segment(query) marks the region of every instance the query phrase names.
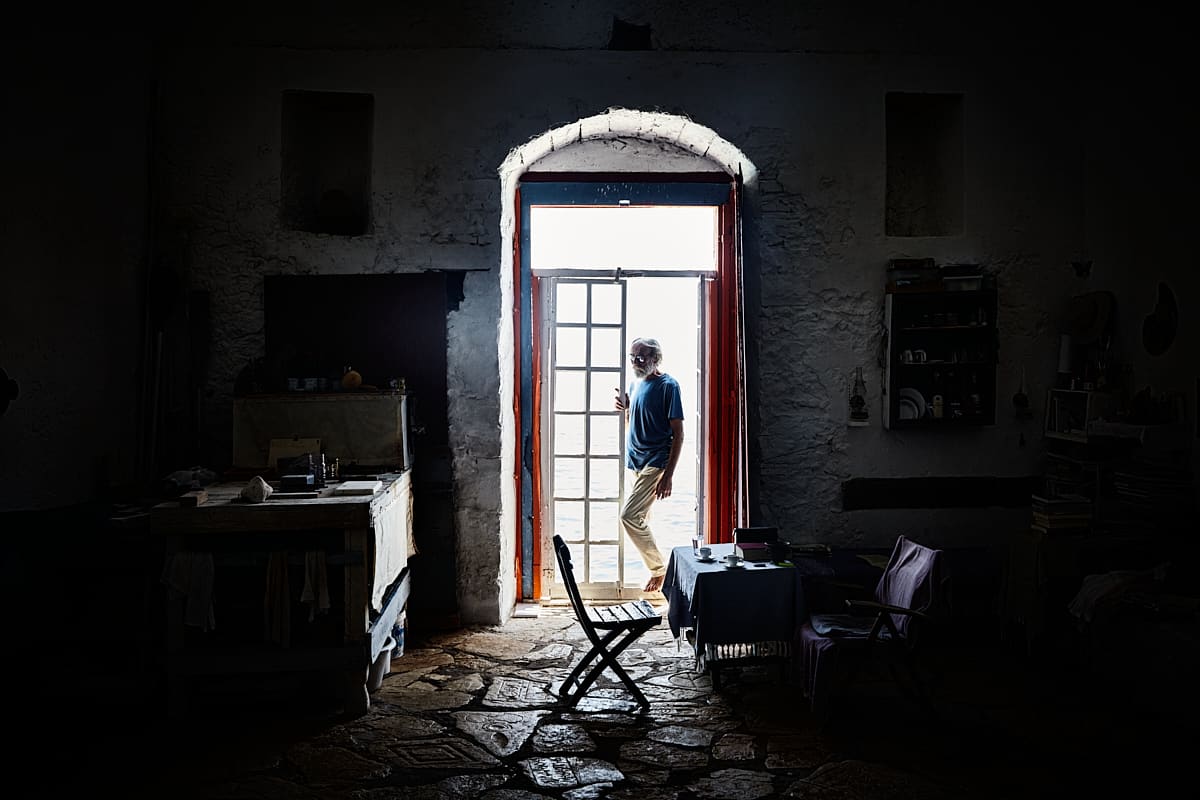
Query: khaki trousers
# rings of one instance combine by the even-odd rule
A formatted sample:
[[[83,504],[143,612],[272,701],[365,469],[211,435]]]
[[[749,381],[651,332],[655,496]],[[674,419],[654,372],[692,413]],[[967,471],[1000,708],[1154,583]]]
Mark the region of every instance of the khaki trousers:
[[[634,472],[634,482],[630,489],[621,512],[621,523],[629,539],[639,551],[652,577],[662,576],[667,571],[663,556],[659,550],[647,521],[650,510],[655,500],[655,489],[663,473],[663,468],[648,466]]]

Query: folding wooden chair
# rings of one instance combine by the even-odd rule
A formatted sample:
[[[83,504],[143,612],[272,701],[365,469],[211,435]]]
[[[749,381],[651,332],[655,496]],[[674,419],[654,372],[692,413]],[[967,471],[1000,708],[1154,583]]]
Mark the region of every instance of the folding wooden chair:
[[[823,724],[829,721],[836,694],[848,687],[868,660],[885,665],[897,686],[907,695],[918,702],[932,718],[938,715],[913,657],[921,626],[934,621],[944,602],[944,582],[941,572],[942,550],[928,548],[899,535],[888,564],[876,587],[874,601],[847,600],[847,614],[813,614],[800,630],[800,655],[810,709]]]
[[[662,617],[644,600],[610,606],[590,607],[584,605],[574,575],[570,549],[557,533],[553,538],[560,575],[567,590],[577,620],[592,644],[591,648],[572,670],[559,689],[559,696],[567,700],[569,705],[575,706],[594,683],[605,667],[609,667],[635,698],[641,708],[649,708],[649,701],[617,660],[617,656],[645,632],[661,623]]]

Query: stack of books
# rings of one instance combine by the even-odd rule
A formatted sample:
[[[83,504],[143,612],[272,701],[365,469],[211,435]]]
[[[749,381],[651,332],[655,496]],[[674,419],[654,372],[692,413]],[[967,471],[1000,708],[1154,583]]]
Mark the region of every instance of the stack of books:
[[[748,562],[770,562],[772,558],[771,544],[763,542],[741,542],[734,545],[734,553],[741,556]]]
[[[1059,495],[1049,497],[1033,494],[1031,498],[1032,514],[1032,529],[1048,533],[1062,531],[1079,532],[1090,528],[1093,517],[1093,502],[1086,496],[1073,494]]]

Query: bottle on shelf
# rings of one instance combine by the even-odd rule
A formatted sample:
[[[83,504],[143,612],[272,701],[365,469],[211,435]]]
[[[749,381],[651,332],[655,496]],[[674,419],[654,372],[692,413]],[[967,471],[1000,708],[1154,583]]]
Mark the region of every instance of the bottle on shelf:
[[[859,426],[866,425],[869,418],[869,413],[867,409],[866,391],[862,368],[860,365],[856,370],[849,401],[850,409],[850,424]]]
[[[968,395],[968,413],[973,417],[978,417],[982,412],[982,395],[978,383],[978,374],[973,370],[970,375],[970,385]]]

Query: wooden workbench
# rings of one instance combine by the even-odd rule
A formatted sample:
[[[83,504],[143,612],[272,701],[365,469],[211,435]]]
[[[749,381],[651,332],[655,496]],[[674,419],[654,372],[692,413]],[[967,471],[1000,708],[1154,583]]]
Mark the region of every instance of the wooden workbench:
[[[186,710],[189,678],[200,675],[313,670],[340,672],[345,712],[352,714],[365,712],[371,700],[366,686],[370,666],[382,650],[409,595],[407,560],[413,555],[411,471],[380,475],[383,487],[373,495],[336,496],[333,482],[312,499],[269,499],[260,503],[239,502],[242,481],[206,486],[208,500],[199,506],[184,506],[175,501],[159,504],[150,511],[149,535],[161,537],[166,557],[211,558],[213,626],[209,631],[184,623],[189,594],[167,590],[166,666],[169,714],[180,717]],[[323,551],[327,567],[330,604],[328,613],[310,622],[298,600],[305,577],[306,556]],[[265,619],[267,568],[272,558],[286,558],[288,579],[287,602],[272,610],[289,614],[285,637],[268,635]]]

